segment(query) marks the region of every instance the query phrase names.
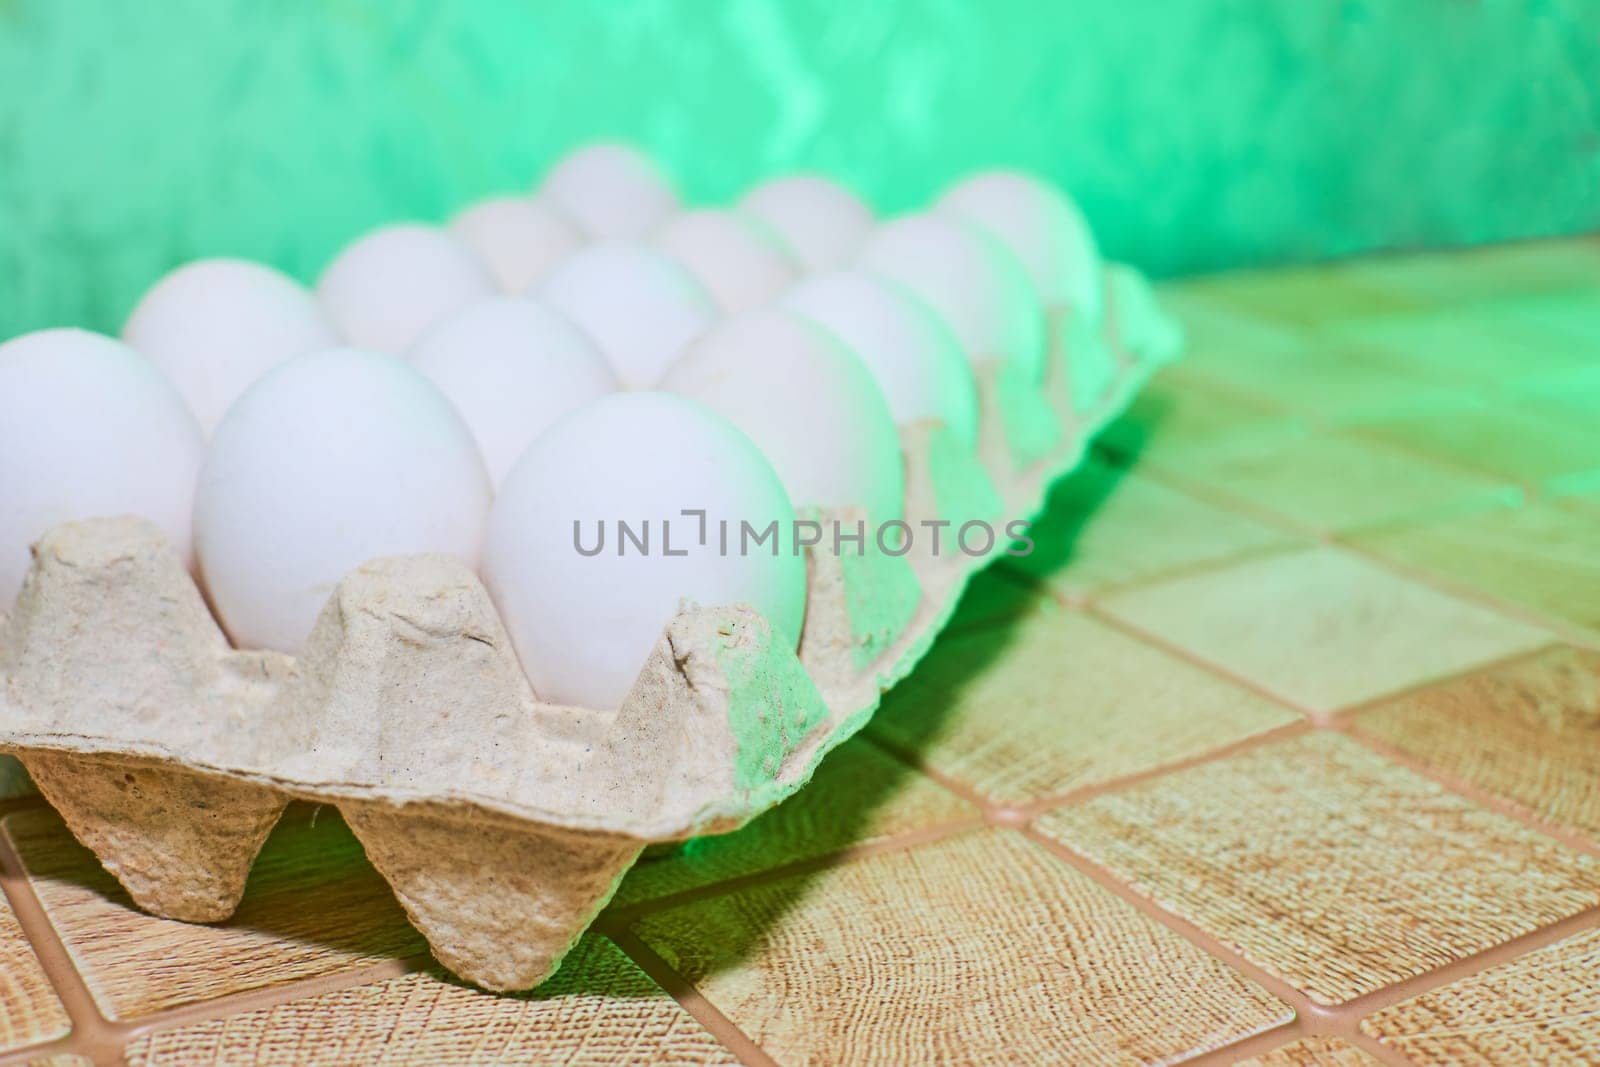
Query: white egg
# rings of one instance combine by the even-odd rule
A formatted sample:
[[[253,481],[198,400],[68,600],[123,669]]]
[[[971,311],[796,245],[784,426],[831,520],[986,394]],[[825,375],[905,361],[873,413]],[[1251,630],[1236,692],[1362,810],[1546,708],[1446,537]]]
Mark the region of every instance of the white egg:
[[[445,397],[419,372],[396,357],[341,347],[302,356],[277,368],[246,391],[228,412],[212,438],[195,493],[195,550],[213,604],[236,645],[297,652],[338,582],[352,569],[376,557],[422,553],[453,554],[471,566],[477,563],[491,495],[489,480],[471,433]]]
[[[933,214],[918,214],[887,223],[872,231],[861,251],[858,264],[906,286],[928,303],[951,326],[973,364],[1002,360],[1020,380],[1036,382],[1042,377],[1045,355],[1043,312],[1039,297],[1020,262],[996,240],[969,224]]]
[[[341,335],[350,345],[378,352],[400,353],[427,327],[460,308],[496,293],[495,285],[488,269],[467,243],[447,230],[419,224],[397,224],[374,231],[347,246],[326,269],[318,283],[317,294]]]
[[[938,420],[969,449],[976,445],[979,404],[974,375],[961,347],[943,320],[917,297],[892,282],[861,270],[848,270],[812,277],[784,294],[783,305],[832,331],[864,362],[882,390],[898,425],[924,420]]]
[[[682,352],[687,344],[716,321],[717,313],[711,298],[686,269],[655,249],[634,242],[603,242],[587,246],[557,266],[534,291],[535,295],[584,329],[596,341],[624,388],[651,388]]]
[[[191,561],[190,517],[196,478],[205,447],[200,428],[179,393],[153,365],[123,343],[85,330],[53,329],[22,336],[0,346],[0,613],[9,610],[31,564],[31,544],[61,522],[129,515],[143,516],[159,526],[188,565]]]
[[[685,601],[705,607],[746,603],[763,616],[782,640],[794,645],[802,628],[805,598],[805,558],[793,550],[793,514],[778,478],[754,444],[726,420],[683,398],[645,392],[609,396],[562,418],[536,439],[508,477],[490,515],[483,574],[536,694],[550,702],[605,709],[619,706],[671,617]],[[775,521],[778,531],[760,546],[741,536],[742,522],[759,536]],[[617,522],[626,522],[635,540],[622,539]],[[704,511],[704,528],[699,516],[682,514],[686,508]],[[639,549],[638,537],[648,536],[648,552]],[[730,524],[726,550],[720,529]]]
[[[934,210],[966,219],[994,234],[1023,262],[1047,308],[1070,308],[1098,322],[1103,311],[1101,260],[1093,235],[1079,207],[1061,191],[1041,179],[1022,172],[998,170],[975,174],[946,191]]]
[[[644,237],[680,208],[679,198],[667,176],[646,155],[631,146],[615,143],[597,143],[579,148],[565,156],[546,174],[539,195],[576,222],[590,237],[615,239]]]
[[[498,485],[527,445],[543,429],[565,413],[619,389],[614,373],[590,338],[567,319],[531,298],[496,298],[471,306],[432,328],[407,352],[410,363],[437,385],[464,418],[480,446],[492,481]]]
[[[781,241],[761,223],[727,210],[703,209],[683,213],[670,220],[654,235],[653,244],[685,267],[710,294],[724,313],[734,313],[766,303],[794,282],[800,272],[797,263]]]
[[[256,379],[284,360],[338,343],[333,327],[310,290],[277,270],[239,259],[208,259],[187,264],[166,275],[144,295],[124,326],[122,338],[158,367],[181,392],[205,433],[209,434],[233,400]]]
[[[846,187],[830,179],[814,175],[791,175],[770,180],[749,191],[739,204],[741,210],[765,222],[788,244],[806,270],[816,272],[844,266],[851,261],[873,227],[874,219],[871,209]]]
[[[580,229],[556,209],[534,198],[519,196],[503,196],[483,200],[463,210],[451,221],[450,230],[473,248],[489,269],[500,289],[508,293],[522,293],[557,263],[583,245],[584,237]]]
[[[778,473],[795,508],[860,506],[876,524],[901,518],[905,477],[898,435],[887,401],[865,364],[831,333],[791,311],[767,307],[726,320],[693,344],[662,380],[662,389],[702,402],[737,425],[760,447]]]

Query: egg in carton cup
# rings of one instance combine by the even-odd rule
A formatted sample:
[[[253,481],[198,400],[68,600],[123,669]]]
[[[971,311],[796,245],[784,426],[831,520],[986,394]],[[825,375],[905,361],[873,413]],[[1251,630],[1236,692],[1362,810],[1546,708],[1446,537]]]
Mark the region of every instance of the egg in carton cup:
[[[0,749],[15,754],[71,830],[148,913],[199,923],[225,921],[239,904],[254,858],[290,800],[336,806],[441,963],[462,978],[493,991],[527,990],[550,976],[647,846],[735,830],[803,787],[824,755],[864,726],[880,699],[927,651],[983,557],[913,550],[901,555],[808,549],[806,617],[798,652],[746,606],[684,606],[665,628],[620,708],[604,711],[542,703],[534,695],[486,589],[465,565],[446,555],[380,558],[354,570],[335,589],[300,656],[232,649],[180,559],[153,524],[128,517],[62,524],[35,544],[33,569],[0,632]],[[1108,343],[1058,311],[1044,386],[980,375],[981,429],[976,457],[936,423],[914,423],[902,431],[907,480],[904,521],[998,519],[1034,515],[1054,479],[1079,463],[1089,440],[1179,346],[1176,332],[1133,277],[1124,307],[1107,309],[1117,339]],[[845,508],[812,516],[851,531],[868,516]]]

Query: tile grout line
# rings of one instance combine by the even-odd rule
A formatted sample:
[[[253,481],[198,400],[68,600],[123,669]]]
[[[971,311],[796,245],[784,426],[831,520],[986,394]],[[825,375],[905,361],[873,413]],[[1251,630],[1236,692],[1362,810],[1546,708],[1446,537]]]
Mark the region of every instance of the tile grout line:
[[[1170,911],[1136,890],[1110,870],[1040,831],[1030,823],[1015,829],[1026,838],[1132,907],[1146,918],[1154,921],[1257,985],[1286,1005],[1309,1026],[1326,1022],[1333,1014],[1325,1007],[1317,1004],[1285,980],[1249,960],[1194,923]]]
[[[85,976],[80,971],[34,890],[25,865],[6,832],[0,832],[0,885],[27,942],[67,1015],[71,1026],[69,1037],[79,1046],[75,1051],[99,1061],[114,1056],[120,1061],[122,1045],[115,1032],[114,1024],[101,1012]]]
[[[270,1008],[320,995],[384,981],[427,970],[434,964],[431,954],[391,958],[329,974],[308,976],[276,985],[245,990],[211,999],[189,1002],[127,1020],[109,1020],[109,1028],[120,1036],[124,1046],[153,1033]]]
[[[1020,822],[1030,820],[1050,810],[1088,801],[1105,794],[1135,787],[1160,778],[1233,757],[1256,748],[1294,739],[1320,728],[1316,725],[1302,719],[1257,732],[1194,755],[1066,791],[1049,795],[1010,807],[997,805],[996,810]]]
[[[1245,689],[1273,704],[1299,714],[1313,724],[1320,722],[1325,712],[1299,704],[1287,696],[1269,689],[1256,682],[1165,638],[1125,620],[1096,605],[1092,604],[1082,610],[1084,614],[1142,643],[1183,661],[1229,683],[1235,687]]]
[[[606,936],[719,1042],[748,1067],[778,1067],[777,1061],[627,926],[605,931]]]
[[[1218,1067],[1238,1061],[1240,1044],[1265,1051],[1308,1035],[1339,1037],[1368,1050],[1385,1063],[1406,1067],[1412,1062],[1364,1032],[1359,1024],[1376,1010],[1479,973],[1505,958],[1517,956],[1559,940],[1575,929],[1586,929],[1600,920],[1600,907],[1592,908],[1455,961],[1409,977],[1335,1005],[1319,1004],[1285,979],[1255,963],[1200,926],[1143,895],[1109,869],[1044,834],[1030,824],[1019,829],[1023,835],[1148,918],[1181,937],[1201,951],[1256,984],[1294,1011],[1295,1019],[1280,1027],[1180,1061],[1188,1067]],[[1280,1033],[1284,1036],[1279,1043],[1267,1043],[1265,1033]]]
[[[1501,598],[1490,592],[1387,557],[1355,541],[1336,538],[1336,546],[1400,578],[1418,583],[1440,593],[1494,612],[1511,619],[1549,632],[1567,643],[1600,650],[1600,635],[1588,632],[1568,621]]]
[[[792,861],[608,909],[602,913],[596,924],[604,932],[612,928],[625,928],[642,917],[798,876],[827,870],[834,867],[883,854],[905,851],[979,829],[989,824],[981,814],[961,819],[947,820],[877,840],[861,842],[815,856],[803,857]]]
[[[1422,679],[1355,702],[1344,705],[1320,716],[1320,724],[1330,728],[1342,728],[1356,717],[1389,704],[1465,680],[1515,667],[1543,656],[1563,647],[1563,643],[1557,639],[1540,645],[1516,650],[1442,676]]]
[[[1564,918],[1507,939],[1472,954],[1373,990],[1340,1005],[1338,1011],[1352,1015],[1356,1024],[1394,1005],[1487,972],[1495,967],[1563,941],[1576,934],[1600,928],[1600,905],[1594,905]]]
[[[1355,723],[1345,723],[1327,728],[1344,735],[1391,761],[1459,796],[1511,820],[1542,836],[1550,838],[1579,853],[1600,859],[1600,844],[1573,830],[1541,818],[1536,812],[1517,802],[1490,792],[1473,783],[1430,765],[1416,757],[1363,730]]]

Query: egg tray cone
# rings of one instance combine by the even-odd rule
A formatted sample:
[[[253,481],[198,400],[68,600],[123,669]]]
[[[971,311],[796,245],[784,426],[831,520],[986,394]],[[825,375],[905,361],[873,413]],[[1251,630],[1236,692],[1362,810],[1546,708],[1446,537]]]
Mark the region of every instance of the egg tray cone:
[[[234,913],[257,852],[292,798],[338,808],[440,962],[462,978],[491,990],[527,990],[549,977],[646,846],[736,829],[805,785],[821,757],[864,725],[885,691],[925,654],[981,559],[954,552],[874,553],[834,553],[826,542],[808,555],[807,614],[798,653],[746,606],[686,607],[668,623],[620,709],[606,712],[547,704],[535,699],[484,586],[461,562],[440,555],[375,559],[338,585],[299,657],[232,649],[178,557],[149,522],[117,517],[58,526],[35,545],[35,561],[12,612],[0,622],[0,751],[14,752],[70,829],[145,911],[176,920],[216,923]],[[1092,434],[1118,412],[1169,351],[1132,352],[1074,335],[1074,323],[1059,315],[1045,389],[1012,387],[992,376],[981,382],[982,432],[976,460],[934,423],[906,428],[907,523],[933,518],[983,517],[996,527],[1037,512],[1052,480],[1078,463]],[[814,517],[851,531],[864,516],[847,508]]]

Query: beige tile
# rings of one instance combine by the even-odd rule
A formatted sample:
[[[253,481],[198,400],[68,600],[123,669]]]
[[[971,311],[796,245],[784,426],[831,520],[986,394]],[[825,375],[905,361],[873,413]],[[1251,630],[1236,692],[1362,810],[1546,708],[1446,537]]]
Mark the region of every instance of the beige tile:
[[[1516,504],[1524,495],[1515,484],[1466,472],[1382,445],[1329,432],[1282,438],[1269,448],[1238,446],[1210,450],[1197,455],[1174,475],[1183,482],[1231,501],[1240,507],[1254,506],[1319,532],[1342,532],[1388,522]]]
[[[1600,932],[1593,929],[1512,961],[1380,1011],[1363,1022],[1361,1028],[1417,1065],[1499,1065],[1504,1064],[1593,1065],[1600,1060]]]
[[[1234,1067],[1379,1067],[1380,1061],[1340,1038],[1315,1036],[1305,1038],[1273,1050],[1263,1055],[1240,1061]]]
[[[4,830],[22,856],[40,900],[106,1016],[129,1019],[184,1004],[267,987],[426,951],[425,942],[412,930],[385,883],[369,866],[360,847],[332,809],[291,808],[256,862],[244,900],[234,918],[223,925],[201,926],[159,919],[138,911],[91,855],[71,838],[53,811],[18,812],[5,818]]]
[[[1353,347],[1341,347],[1336,343],[1303,341],[1300,352],[1287,352],[1241,346],[1232,347],[1212,358],[1179,365],[1179,372],[1278,405],[1315,419],[1332,420],[1402,416],[1418,412],[1455,408],[1475,403],[1476,395],[1469,384],[1453,387]]]
[[[1412,416],[1363,423],[1353,428],[1363,436],[1451,464],[1457,464],[1489,475],[1534,486],[1556,485],[1587,476],[1600,469],[1600,432],[1572,421],[1563,421],[1501,405],[1481,408],[1425,412]]]
[[[1458,386],[1471,381],[1490,388],[1532,373],[1582,369],[1591,359],[1558,330],[1518,314],[1513,307],[1503,301],[1450,309],[1446,314],[1437,310],[1349,319],[1322,327],[1322,343],[1362,349],[1400,372],[1425,374],[1446,385]]]
[[[69,1020],[12,911],[4,895],[0,895],[0,1054],[64,1036],[70,1029]]]
[[[1600,636],[1600,516],[1557,504],[1538,504],[1516,509],[1502,509],[1376,532],[1357,541],[1360,546],[1384,558],[1431,573],[1455,584],[1475,588],[1507,603],[1518,604]]]
[[[1232,392],[1202,386],[1173,372],[1160,375],[1135,397],[1128,409],[1101,432],[1097,442],[1126,465],[1136,461],[1156,464],[1180,462],[1196,449],[1213,447],[1226,442],[1244,440],[1268,442],[1303,425],[1303,420]]]
[[[746,1034],[783,1064],[916,1063],[1139,1063],[1174,1060],[1286,1022],[1291,1012],[1258,988],[1012,831],[986,829],[909,850],[872,855],[816,875],[761,885],[648,916],[636,925],[645,940]]]
[[[246,1063],[270,1067],[311,1067],[353,1064],[416,1067],[521,1064],[734,1064],[738,1060],[607,940],[592,935],[581,941],[556,976],[532,995],[492,996],[425,973],[337,991],[138,1038],[126,1052],[130,1067]]]
[[[1573,345],[1578,346],[1593,359],[1600,358],[1600,254],[1592,260],[1588,275],[1576,288],[1545,293],[1521,299],[1508,306],[1508,312],[1519,317],[1524,317],[1564,336]],[[1591,373],[1589,381],[1595,380]],[[1591,367],[1591,372],[1600,369]]]
[[[1600,862],[1481,808],[1339,735],[1320,732],[1258,748],[1051,812],[1038,823],[1040,830],[1094,860],[1164,907],[1210,933],[1321,1003],[1336,1004],[1461,959],[1600,903]]]
[[[1402,292],[1386,286],[1374,285],[1354,263],[1336,263],[1316,266],[1220,274],[1196,280],[1189,285],[1190,291],[1262,319],[1301,326],[1318,325],[1356,317],[1413,311],[1422,306]]]
[[[1007,561],[1007,565],[1036,576],[1066,596],[1081,597],[1111,587],[1138,582],[1170,573],[1290,544],[1293,536],[1217,507],[1149,478],[1094,460],[1057,485],[1044,512],[1030,531],[1036,547],[1031,555]]]
[[[642,861],[626,877],[615,898],[616,904],[628,905],[838,851],[857,844],[885,839],[923,828],[978,816],[977,808],[859,738],[847,742],[823,761],[810,783],[797,794],[738,832],[689,842],[677,853]]]
[[[1218,298],[1207,291],[1204,278],[1167,282],[1158,288],[1158,297],[1164,309],[1178,320],[1184,332],[1185,348],[1182,362],[1166,372],[1180,378],[1191,368],[1208,369],[1240,358],[1279,362],[1308,352],[1307,332],[1293,324],[1287,324],[1249,312]]]
[[[1039,615],[1021,627],[948,636],[939,642],[916,672],[888,694],[867,730],[876,739],[999,804],[1021,804],[1188,758],[1298,720],[1293,712],[1079,613],[1060,610]]]
[[[1592,423],[1600,409],[1600,353],[1596,354],[1594,365],[1579,370],[1536,375],[1505,385],[1502,393],[1513,406],[1527,409],[1537,415],[1541,414],[1563,419]],[[1600,309],[1600,300],[1595,306]]]
[[[1114,594],[1101,603],[1103,609],[1312,710],[1330,711],[1549,643],[1550,634],[1476,605],[1451,597],[1336,549],[1318,548],[1253,559],[1230,567]]]
[[[1600,665],[1600,654],[1559,647],[1527,659],[1454,680],[1363,710],[1355,720],[1358,728],[1428,765],[1527,808],[1540,818],[1600,841]]]
[[[1589,237],[1569,240],[1545,240],[1366,258],[1356,265],[1364,284],[1382,287],[1410,301],[1438,309],[1451,309],[1470,304],[1500,301],[1509,296],[1525,296],[1590,286],[1600,270],[1600,243]]]

